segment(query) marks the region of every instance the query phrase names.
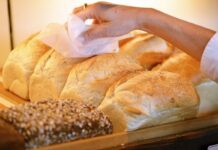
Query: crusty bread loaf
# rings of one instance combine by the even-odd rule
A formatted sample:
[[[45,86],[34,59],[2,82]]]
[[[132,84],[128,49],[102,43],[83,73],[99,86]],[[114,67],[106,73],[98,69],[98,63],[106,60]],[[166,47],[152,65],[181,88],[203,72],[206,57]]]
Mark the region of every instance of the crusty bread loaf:
[[[130,34],[131,36],[125,38],[120,40],[119,43],[119,47],[124,47],[122,46],[127,47],[123,45],[127,44],[129,42],[130,42],[134,39],[138,37],[145,37],[145,36],[149,37],[152,35],[144,31],[140,30],[134,30],[130,32]]]
[[[161,124],[175,121],[182,120],[195,117],[197,113],[199,104],[199,100],[195,90],[191,82],[185,78],[175,73],[154,71],[150,72],[141,72],[137,74],[132,74],[128,75],[112,85],[108,91],[103,101],[98,109],[102,111],[109,116],[113,124],[115,132],[122,131],[129,131],[144,127],[147,127]]]
[[[62,90],[64,86],[71,69],[72,69],[75,64],[83,60],[83,59],[70,58],[66,58],[54,50],[52,49],[45,53],[41,58],[40,58],[30,79],[29,90],[30,90],[29,94],[31,102],[32,101],[37,101],[43,99],[58,99]]]
[[[161,65],[157,68],[155,70],[163,71],[167,71],[177,73],[183,76],[192,81],[195,85],[200,83],[205,78],[203,74],[201,73],[200,68],[200,63],[196,60],[190,56],[185,53],[181,52],[183,53],[179,53],[171,57],[167,60]]]
[[[113,83],[114,82],[119,79],[124,75],[133,71],[142,69],[143,68],[130,57],[125,55],[119,54],[104,54],[102,55],[96,56],[89,59],[77,65],[72,69],[68,78],[65,86],[61,94],[60,98],[64,99],[65,98],[79,100],[93,103],[96,107],[97,106],[101,103],[107,90]]]
[[[198,117],[200,117],[210,115],[218,112],[218,103],[217,99],[218,95],[217,89],[218,91],[218,84],[212,81],[206,79],[206,78],[200,70],[200,63],[196,60],[190,56],[182,52],[176,54],[172,57],[167,60],[161,65],[159,67],[155,68],[155,70],[168,71],[180,74],[181,75],[192,81],[195,86],[196,89],[200,99],[200,104],[199,108]]]
[[[14,49],[10,54],[4,65],[2,74],[4,87],[14,93],[23,98],[28,99],[29,97],[29,89],[28,85],[29,83],[29,79],[33,71],[38,60],[38,59],[50,48],[38,40],[37,35],[35,34],[23,42]]]
[[[121,47],[120,49],[120,53],[128,54],[129,55],[139,62],[145,69],[150,69],[154,66],[162,62],[166,59],[172,54],[173,50],[173,46],[169,44],[165,41],[162,39],[151,34],[143,34],[135,37],[131,39],[128,39],[128,42],[123,42]]]

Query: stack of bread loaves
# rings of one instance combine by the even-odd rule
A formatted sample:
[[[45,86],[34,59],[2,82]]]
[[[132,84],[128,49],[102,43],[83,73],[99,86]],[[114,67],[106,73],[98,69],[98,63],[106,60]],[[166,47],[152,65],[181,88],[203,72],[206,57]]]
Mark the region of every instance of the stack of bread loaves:
[[[77,101],[82,101],[86,103],[91,103],[101,111],[108,115],[112,122],[114,127],[114,131],[127,131],[136,129],[195,117],[198,110],[199,100],[196,92],[190,79],[185,77],[182,73],[178,72],[172,73],[165,69],[163,64],[158,71],[146,71],[166,60],[173,53],[173,47],[160,38],[149,34],[142,34],[131,39],[123,44],[119,53],[109,54],[104,54],[84,59],[66,58],[52,49],[42,43],[38,40],[36,35],[26,40],[19,46],[12,51],[3,69],[3,80],[5,88],[25,99],[29,99],[32,101],[38,101],[44,99],[50,99],[54,100],[63,99],[69,99]]]

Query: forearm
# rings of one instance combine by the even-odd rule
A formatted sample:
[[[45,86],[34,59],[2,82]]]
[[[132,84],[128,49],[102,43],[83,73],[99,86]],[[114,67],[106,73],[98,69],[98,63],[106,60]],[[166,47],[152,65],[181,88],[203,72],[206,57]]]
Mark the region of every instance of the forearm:
[[[177,47],[199,60],[201,60],[201,57],[205,48],[205,47],[210,39],[215,33],[214,31],[201,27],[197,25],[193,24],[187,22],[173,17],[153,9],[148,9],[144,8],[146,9],[141,9],[140,14],[138,18],[140,22],[140,29],[144,30],[159,36],[175,45]]]

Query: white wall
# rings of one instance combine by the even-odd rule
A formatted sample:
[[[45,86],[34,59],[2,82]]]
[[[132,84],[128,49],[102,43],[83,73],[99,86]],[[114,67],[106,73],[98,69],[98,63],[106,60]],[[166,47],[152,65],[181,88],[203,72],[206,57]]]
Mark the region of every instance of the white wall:
[[[38,31],[49,23],[52,22],[63,22],[66,20],[67,16],[72,10],[75,7],[81,5],[86,2],[89,3],[95,2],[97,0],[11,0],[12,6],[13,25],[14,31],[14,41],[16,45],[22,40],[31,34]],[[106,1],[143,7],[151,7],[156,8],[167,13],[180,18],[218,31],[218,0],[108,0]]]
[[[0,68],[1,68],[7,57],[9,53],[11,48],[10,47],[10,43],[9,28],[8,15],[7,4],[7,0],[0,0]]]

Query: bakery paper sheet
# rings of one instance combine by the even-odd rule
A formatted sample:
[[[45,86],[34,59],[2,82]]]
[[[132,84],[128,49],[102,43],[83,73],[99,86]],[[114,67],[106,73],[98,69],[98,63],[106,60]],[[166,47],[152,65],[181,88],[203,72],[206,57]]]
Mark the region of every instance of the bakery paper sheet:
[[[118,37],[100,38],[90,41],[83,43],[80,36],[84,31],[88,30],[91,26],[92,25],[87,25],[83,20],[76,16],[72,14],[64,25],[54,23],[49,25],[44,29],[40,32],[39,37],[40,40],[54,49],[61,54],[66,57],[77,58],[89,57],[100,54],[107,53],[115,53],[119,51],[119,40],[130,36],[131,35],[126,35]]]

